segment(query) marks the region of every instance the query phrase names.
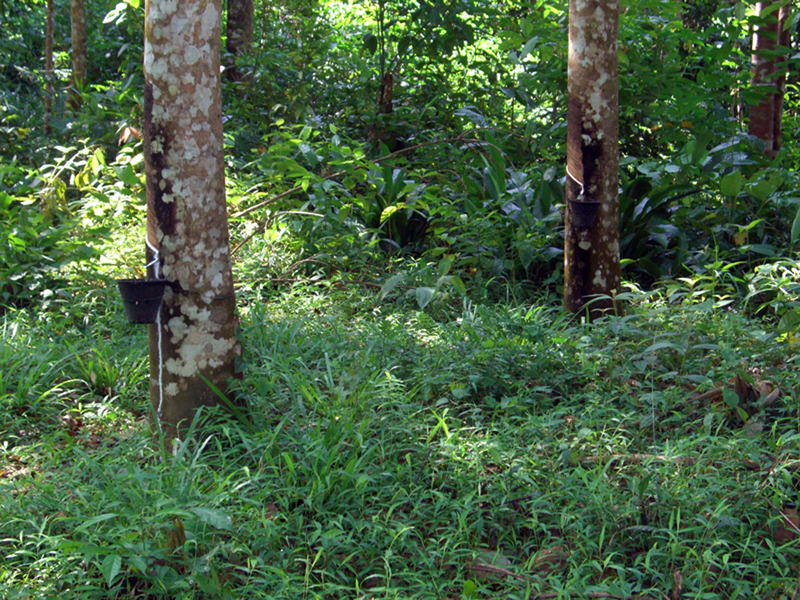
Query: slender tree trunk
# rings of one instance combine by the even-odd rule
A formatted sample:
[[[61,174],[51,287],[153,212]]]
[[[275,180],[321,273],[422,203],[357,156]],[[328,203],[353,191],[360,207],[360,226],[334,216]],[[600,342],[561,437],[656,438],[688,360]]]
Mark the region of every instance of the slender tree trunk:
[[[86,29],[86,16],[84,0],[70,0],[71,33],[72,45],[71,55],[72,73],[69,105],[72,110],[77,112],[80,108],[82,101],[80,93],[86,78],[87,62]]]
[[[368,133],[368,140],[375,146],[386,140],[386,132],[381,120],[381,115],[393,114],[393,91],[394,83],[392,69],[388,68],[381,79],[378,92],[376,111],[376,119],[370,127]],[[393,140],[389,149],[393,150],[395,144]]]
[[[775,155],[780,150],[782,141],[782,127],[784,99],[788,67],[782,65],[778,65],[779,75],[775,82],[776,91],[775,96],[775,105],[773,113],[773,148]],[[778,23],[778,42],[779,46],[789,52],[791,48],[791,32],[788,26],[791,6],[788,4],[779,8]]]
[[[225,393],[228,380],[235,375],[235,360],[241,350],[235,336],[237,327],[225,196],[220,78],[220,0],[149,0],[146,4],[144,70],[144,148],[148,210],[146,242],[150,276],[169,280],[157,323],[150,326],[150,396],[160,423],[171,436],[181,431],[201,406],[221,403],[207,381]]]
[[[228,0],[226,51],[231,54],[231,60],[226,69],[227,80],[240,82],[244,81],[244,77],[236,65],[236,59],[251,52],[254,44],[254,0]]]
[[[45,50],[45,85],[44,108],[44,128],[47,133],[51,133],[51,127],[50,123],[52,114],[53,88],[54,63],[53,58],[54,18],[54,0],[47,0],[46,11],[46,27]]]
[[[774,111],[775,105],[773,95],[774,90],[771,79],[775,72],[775,63],[768,54],[773,51],[776,41],[776,34],[775,27],[768,23],[764,23],[755,26],[753,35],[751,63],[751,88],[759,90],[763,95],[758,104],[750,108],[749,134],[754,136],[764,141],[766,154],[772,155],[773,151],[774,129]],[[772,2],[756,2],[756,11],[759,17]]]
[[[591,302],[589,316],[593,319],[615,309],[614,294],[620,290],[620,270],[618,208],[618,168],[619,160],[618,137],[618,65],[617,48],[619,7],[618,0],[570,0],[569,13],[568,109],[565,262],[564,306],[568,311],[579,312]],[[598,300],[599,294],[607,297]],[[592,209],[597,209],[593,218]]]
[[[783,105],[786,68],[776,60],[775,53],[782,48],[788,49],[790,44],[790,31],[785,28],[790,12],[790,6],[782,6],[774,13],[767,12],[773,2],[769,1],[756,3],[756,11],[759,16],[766,14],[763,22],[755,26],[753,38],[751,64],[751,88],[759,92],[761,96],[757,105],[751,106],[748,132],[764,142],[766,155],[772,158],[776,156],[781,144]]]

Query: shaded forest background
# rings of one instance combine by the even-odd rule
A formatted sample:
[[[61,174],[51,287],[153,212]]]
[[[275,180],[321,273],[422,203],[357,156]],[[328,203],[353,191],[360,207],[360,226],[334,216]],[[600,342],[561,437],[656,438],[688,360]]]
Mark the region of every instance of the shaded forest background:
[[[415,287],[485,287],[487,281],[511,281],[557,289],[561,280],[566,97],[567,17],[565,4],[407,3],[332,4],[299,2],[280,5],[256,3],[255,49],[234,67],[243,80],[226,84],[224,106],[229,199],[236,244],[264,231],[293,230],[297,256],[285,278],[331,276],[383,267],[400,256],[428,264],[448,279]],[[795,49],[780,46],[773,52],[779,74],[787,76],[782,150],[776,159],[766,155],[762,141],[747,134],[749,115],[765,95],[751,84],[752,27],[776,18],[778,2],[761,17],[748,4],[658,2],[623,5],[620,29],[621,248],[625,278],[643,286],[680,279],[721,279],[743,298],[755,279],[781,277],[774,258],[791,256],[791,228],[796,214],[797,112]],[[24,304],[50,289],[61,265],[90,256],[102,231],[128,227],[141,218],[143,179],[138,133],[141,115],[142,3],[132,0],[119,3],[87,3],[88,68],[79,110],[70,103],[70,17],[67,2],[55,2],[56,81],[51,135],[42,128],[44,2],[3,5],[4,49],[2,90],[4,219],[32,225],[5,232],[7,245],[17,250],[3,258],[5,301]],[[119,257],[134,268],[137,256]],[[796,14],[785,25],[796,31]]]

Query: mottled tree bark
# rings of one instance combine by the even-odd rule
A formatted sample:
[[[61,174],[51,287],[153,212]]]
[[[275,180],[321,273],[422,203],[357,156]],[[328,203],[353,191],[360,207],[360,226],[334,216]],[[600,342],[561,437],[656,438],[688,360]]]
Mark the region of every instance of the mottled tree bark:
[[[254,41],[254,0],[228,0],[227,31],[226,49],[231,56],[231,61],[226,67],[226,76],[228,80],[240,82],[244,81],[243,75],[236,65],[236,58],[252,52]]]
[[[51,132],[50,120],[52,115],[53,87],[54,63],[53,57],[54,19],[54,0],[47,0],[46,9],[46,26],[45,49],[45,84],[44,109],[44,128],[47,133]]]
[[[80,93],[86,78],[87,64],[86,25],[86,13],[84,0],[70,0],[71,33],[72,47],[71,52],[72,72],[69,105],[72,110],[76,111],[80,108],[82,101]]]
[[[751,88],[760,92],[762,96],[757,105],[751,106],[748,132],[765,143],[765,154],[770,157],[775,157],[780,148],[782,131],[783,99],[785,87],[785,68],[778,68],[775,52],[782,47],[788,50],[790,42],[790,31],[785,27],[790,13],[789,5],[780,7],[776,12],[765,15],[765,22],[755,25],[752,45],[751,68]],[[756,11],[758,16],[767,13],[772,1],[756,3]]]
[[[589,316],[593,319],[615,309],[613,295],[620,290],[620,271],[618,205],[618,70],[617,47],[619,5],[617,0],[570,0],[569,13],[568,114],[565,256],[564,306],[568,311],[579,312],[591,301]],[[593,203],[597,211],[595,218],[582,217],[588,204]],[[596,299],[600,294],[608,298]]]
[[[237,327],[225,197],[220,78],[220,0],[149,0],[146,4],[144,70],[144,145],[147,199],[147,252],[150,275],[169,280],[157,323],[150,326],[150,394],[159,422],[172,436],[188,423],[200,406],[221,403],[204,378],[226,393],[228,380],[235,375],[234,363],[241,350],[235,336]]]

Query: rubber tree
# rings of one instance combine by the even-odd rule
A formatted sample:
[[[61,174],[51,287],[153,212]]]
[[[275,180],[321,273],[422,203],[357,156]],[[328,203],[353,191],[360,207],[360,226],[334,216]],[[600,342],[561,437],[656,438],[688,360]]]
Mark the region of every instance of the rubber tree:
[[[790,5],[786,3],[768,2],[756,2],[756,13],[757,21],[754,27],[751,60],[751,90],[758,95],[758,103],[750,107],[749,133],[765,142],[765,154],[770,157],[776,156],[781,144],[783,108],[786,76],[786,66],[779,64],[778,57],[789,52],[790,38],[790,31],[787,25],[790,14]]]
[[[568,311],[580,312],[589,304],[589,317],[593,319],[615,308],[614,295],[620,288],[620,271],[618,185],[619,150],[618,145],[618,63],[617,52],[619,5],[618,0],[570,0],[569,11],[568,100],[567,160],[564,305]]]
[[[84,0],[70,0],[71,42],[71,54],[72,72],[69,105],[71,109],[76,111],[80,108],[82,101],[80,93],[86,78],[87,64],[86,10]]]
[[[228,0],[226,27],[227,27],[226,49],[231,58],[226,70],[226,77],[231,81],[244,81],[243,75],[236,65],[236,58],[252,52],[254,41],[254,0]]]
[[[145,10],[144,87],[144,145],[147,203],[146,251],[149,276],[169,281],[156,324],[149,326],[150,394],[158,421],[171,436],[181,431],[201,406],[219,404],[221,400],[209,383],[225,394],[228,380],[235,375],[235,360],[241,350],[236,338],[237,325],[225,197],[220,72],[220,0],[148,0]]]

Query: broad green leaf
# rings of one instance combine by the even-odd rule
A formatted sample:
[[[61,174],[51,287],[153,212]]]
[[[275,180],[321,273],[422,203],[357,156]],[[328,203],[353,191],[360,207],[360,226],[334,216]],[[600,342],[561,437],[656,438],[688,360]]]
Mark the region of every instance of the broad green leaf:
[[[393,276],[387,280],[381,288],[380,293],[380,299],[382,300],[398,285],[403,281],[405,277],[405,273],[401,273]]]
[[[430,302],[433,298],[436,292],[436,289],[431,287],[419,287],[414,290],[415,296],[420,309],[424,309]]]
[[[759,176],[755,182],[748,183],[746,187],[746,191],[760,200],[764,201],[777,191],[783,182],[783,178],[779,175],[773,175],[769,176]]]
[[[721,182],[720,190],[723,195],[730,197],[735,197],[740,193],[743,187],[744,183],[742,175],[738,169],[724,176]]]
[[[363,45],[364,50],[370,55],[374,55],[377,50],[378,46],[378,37],[373,34],[374,33],[369,32],[364,36]]]
[[[218,509],[203,507],[196,507],[189,509],[200,521],[217,529],[230,530],[232,529],[232,518],[226,513]]]
[[[499,182],[495,181],[490,167],[486,167],[484,170],[484,181],[487,192],[489,196],[497,203],[500,199],[500,189]]]
[[[102,168],[105,164],[105,157],[104,153],[102,149],[98,148],[94,152],[89,161],[89,165],[94,175],[97,175]]]
[[[682,348],[674,343],[666,341],[660,341],[653,344],[645,351],[649,353],[654,352],[663,348],[671,348],[675,349],[682,350]]]
[[[0,210],[6,210],[10,208],[15,201],[15,198],[5,192],[0,192]]]
[[[466,287],[463,281],[459,276],[453,275],[450,280],[451,284],[455,287],[458,292],[465,295],[466,293]]]
[[[131,555],[128,559],[131,565],[135,568],[141,573],[147,573],[148,565],[144,558],[138,555]]]
[[[794,219],[791,231],[791,242],[795,243],[800,235],[800,209],[799,207]]]
[[[746,250],[762,255],[762,256],[773,257],[779,256],[780,252],[776,247],[770,244],[749,244],[751,245],[742,246],[742,250]]]
[[[109,587],[111,587],[113,581],[120,571],[122,562],[121,556],[117,554],[108,554],[100,565],[100,570],[106,581]]]
[[[791,309],[782,315],[782,316],[777,326],[777,334],[786,334],[795,331],[800,325],[800,311],[797,309]]]
[[[522,49],[519,55],[519,59],[521,60],[528,56],[536,47],[540,40],[540,39],[537,35],[529,40]]]
[[[439,262],[438,268],[440,276],[444,276],[450,271],[453,261],[452,255],[448,255]]]
[[[130,165],[125,165],[123,166],[114,166],[113,168],[118,178],[128,187],[134,187],[141,186],[143,183],[140,177],[136,173]]]
[[[736,408],[739,402],[739,398],[737,394],[733,390],[729,389],[725,389],[723,392],[723,400],[728,407],[732,409]]]
[[[479,113],[475,111],[465,108],[461,108],[463,109],[458,109],[453,113],[458,116],[464,116],[468,118],[473,124],[479,127],[487,127],[488,125],[486,119]]]
[[[451,390],[452,395],[458,400],[462,400],[469,396],[469,392],[466,388],[460,387],[456,387]]]

